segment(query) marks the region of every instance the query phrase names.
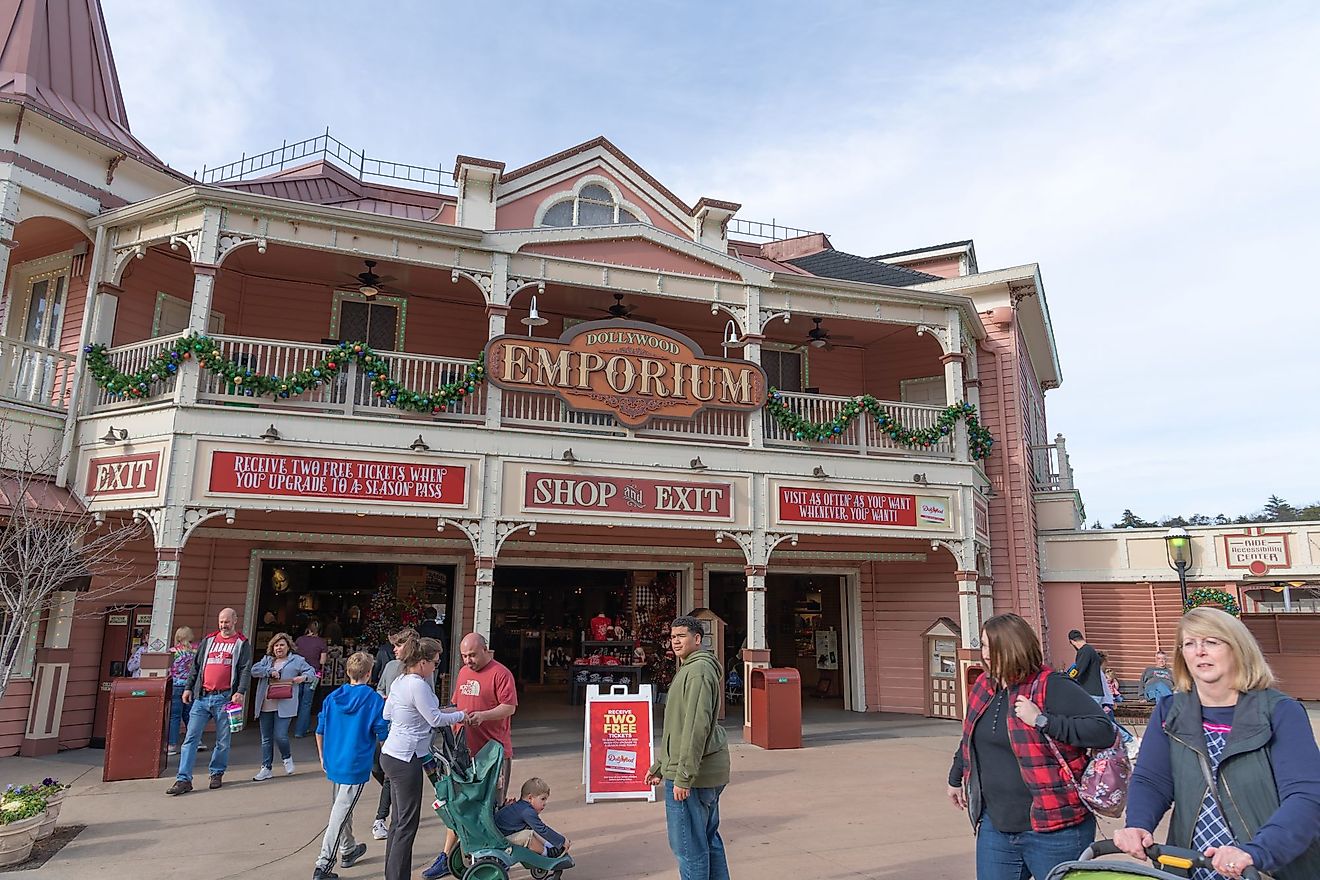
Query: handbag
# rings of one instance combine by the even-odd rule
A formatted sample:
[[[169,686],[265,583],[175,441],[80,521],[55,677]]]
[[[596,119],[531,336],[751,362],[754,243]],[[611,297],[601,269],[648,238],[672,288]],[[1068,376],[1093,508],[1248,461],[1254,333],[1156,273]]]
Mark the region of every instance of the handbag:
[[[286,700],[292,698],[294,694],[294,682],[290,681],[274,680],[269,683],[266,694],[266,699],[274,701]]]
[[[1059,762],[1068,781],[1075,789],[1083,803],[1094,813],[1111,818],[1121,818],[1125,807],[1132,771],[1132,765],[1120,735],[1116,730],[1114,744],[1109,747],[1092,751],[1090,760],[1079,781],[1049,736],[1045,737],[1047,744]]]

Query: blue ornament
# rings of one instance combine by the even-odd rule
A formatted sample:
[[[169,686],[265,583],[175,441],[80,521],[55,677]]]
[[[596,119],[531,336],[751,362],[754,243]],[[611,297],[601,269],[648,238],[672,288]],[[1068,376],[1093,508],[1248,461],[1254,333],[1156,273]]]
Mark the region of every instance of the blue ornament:
[[[90,354],[93,350],[93,345],[88,345],[84,347],[84,353]]]
[[[174,364],[168,364],[167,367],[168,372],[172,374],[177,372],[177,366]]]

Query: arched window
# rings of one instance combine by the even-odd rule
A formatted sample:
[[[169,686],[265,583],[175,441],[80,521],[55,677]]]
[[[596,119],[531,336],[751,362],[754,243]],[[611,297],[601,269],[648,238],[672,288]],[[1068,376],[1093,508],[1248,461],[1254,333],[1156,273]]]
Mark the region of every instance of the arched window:
[[[592,226],[637,223],[642,222],[635,213],[622,205],[606,187],[593,183],[584,186],[574,195],[569,196],[547,208],[541,218],[540,225],[553,227]]]

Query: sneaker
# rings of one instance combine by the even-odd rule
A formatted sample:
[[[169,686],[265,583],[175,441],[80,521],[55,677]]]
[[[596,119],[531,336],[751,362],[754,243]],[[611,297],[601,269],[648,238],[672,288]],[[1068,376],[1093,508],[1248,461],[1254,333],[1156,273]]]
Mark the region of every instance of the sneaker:
[[[374,839],[379,840],[383,840],[387,839],[389,835],[389,831],[384,819],[376,819],[373,824],[371,832]]]
[[[174,756],[178,755],[179,751],[178,746],[169,746],[167,750],[167,756]]]
[[[197,753],[204,753],[208,751],[208,747],[203,743],[199,743],[197,749]]]
[[[166,791],[166,795],[175,796],[188,793],[192,791],[193,787],[191,782],[187,780],[176,779],[175,783]]]
[[[350,868],[360,860],[365,854],[368,846],[364,843],[359,843],[350,851],[341,857],[340,862],[341,867],[346,868]]]
[[[209,780],[209,789],[215,790],[221,788],[223,784],[223,773],[215,773],[210,775]]]
[[[286,775],[293,775],[295,771],[295,765],[292,757],[283,758],[283,765]]]
[[[329,868],[324,868],[316,867],[312,876],[314,880],[339,880],[339,875]]]
[[[267,767],[262,767],[257,774],[253,777],[253,781],[259,782],[271,779],[274,775],[271,769]]]
[[[449,872],[448,859],[447,854],[442,852],[431,866],[422,872],[422,876],[428,880],[434,880],[445,875]]]

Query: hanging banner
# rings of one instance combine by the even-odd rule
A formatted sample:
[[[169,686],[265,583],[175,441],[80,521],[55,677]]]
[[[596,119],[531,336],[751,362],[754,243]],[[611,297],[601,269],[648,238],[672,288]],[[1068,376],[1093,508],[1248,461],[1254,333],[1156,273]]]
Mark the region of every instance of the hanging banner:
[[[652,689],[650,685],[641,685],[639,693],[629,693],[626,686],[611,686],[609,693],[601,693],[598,685],[589,685],[587,689],[585,717],[583,775],[587,803],[608,799],[641,799],[655,801],[655,788],[646,784],[646,774],[654,759]]]

